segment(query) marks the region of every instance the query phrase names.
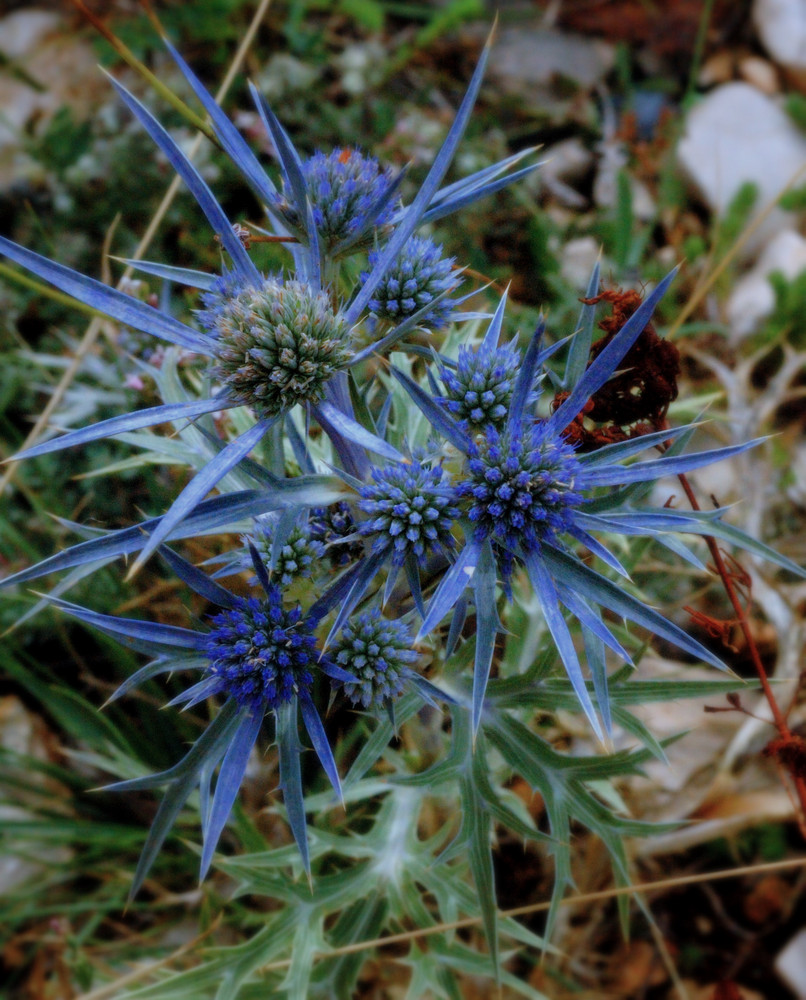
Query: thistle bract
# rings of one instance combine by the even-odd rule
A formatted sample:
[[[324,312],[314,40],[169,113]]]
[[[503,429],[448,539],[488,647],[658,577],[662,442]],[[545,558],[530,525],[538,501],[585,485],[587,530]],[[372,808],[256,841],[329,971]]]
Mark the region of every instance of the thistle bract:
[[[294,695],[310,688],[319,654],[316,648],[316,639],[303,619],[301,607],[284,610],[280,588],[271,585],[265,599],[251,598],[235,598],[232,607],[223,610],[212,619],[214,627],[207,640],[206,651],[210,661],[209,673],[220,680],[219,690],[231,696],[240,706],[275,708],[291,700]]]
[[[441,400],[448,410],[460,420],[475,428],[490,426],[500,429],[509,414],[509,406],[521,360],[519,353],[513,346],[503,346],[494,350],[476,349],[460,346],[457,367],[453,370],[444,365],[440,370],[440,376],[445,387],[446,394]]]
[[[374,547],[377,551],[391,547],[394,564],[401,565],[409,553],[421,560],[430,551],[437,547],[452,548],[451,526],[458,512],[452,503],[450,490],[440,466],[430,467],[416,460],[408,464],[391,464],[372,471],[373,484],[363,486],[358,507],[373,517],[359,527],[363,535],[375,535]]]
[[[455,259],[442,257],[442,247],[427,238],[414,236],[406,244],[398,257],[386,271],[369,304],[370,310],[380,318],[396,322],[414,315],[456,284],[452,271]],[[446,325],[454,303],[442,298],[419,322],[423,326],[437,328]],[[377,264],[381,256],[379,250],[369,253],[370,268]],[[367,272],[361,277],[366,280]]]
[[[297,404],[316,402],[323,398],[325,385],[332,375],[346,366],[351,356],[348,325],[333,309],[327,294],[296,280],[283,282],[269,277],[258,287],[248,287],[221,303],[217,313],[215,327],[218,338],[217,362],[213,372],[224,384],[228,399],[251,406],[261,417],[272,417]]]
[[[329,249],[365,230],[383,226],[391,220],[395,206],[383,200],[393,181],[392,170],[382,168],[376,159],[365,155],[356,149],[338,148],[327,154],[317,152],[302,164],[302,171],[311,205],[316,229],[325,248]],[[303,233],[304,229],[300,213],[284,188],[271,207],[295,233]]]
[[[394,699],[402,692],[410,664],[417,660],[418,654],[412,648],[412,634],[404,623],[391,621],[383,617],[379,610],[373,608],[371,612],[359,615],[354,621],[345,625],[331,651],[331,657],[336,664],[356,677],[357,681],[344,683],[343,690],[349,700],[364,707],[381,706]]]

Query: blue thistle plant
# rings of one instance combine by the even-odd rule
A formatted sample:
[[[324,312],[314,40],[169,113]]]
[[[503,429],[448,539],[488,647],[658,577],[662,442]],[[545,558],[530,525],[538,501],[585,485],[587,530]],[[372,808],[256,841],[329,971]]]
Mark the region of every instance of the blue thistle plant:
[[[455,560],[440,582],[425,613],[418,639],[430,633],[455,606],[461,615],[461,598],[468,585],[472,588],[477,618],[472,704],[473,731],[481,724],[498,623],[495,593],[499,578],[507,588],[515,564],[523,566],[539,600],[547,626],[582,708],[600,739],[605,735],[586,685],[581,663],[562,609],[578,620],[587,647],[599,652],[589,658],[604,728],[611,729],[603,648],[608,647],[629,663],[631,658],[601,618],[601,607],[629,619],[705,662],[723,668],[722,661],[684,631],[581,560],[573,549],[577,542],[623,578],[629,574],[592,532],[651,535],[681,553],[681,545],[668,534],[683,533],[726,537],[755,549],[758,544],[720,522],[721,514],[631,508],[631,485],[653,481],[666,475],[684,473],[745,451],[757,442],[689,454],[678,454],[693,432],[693,427],[683,427],[617,443],[580,456],[565,441],[565,430],[599,388],[616,372],[624,355],[644,330],[675,272],[661,282],[587,368],[579,365],[580,349],[570,351],[566,377],[573,373],[564,402],[546,418],[537,416],[538,388],[544,364],[556,348],[542,349],[542,320],[521,358],[502,430],[488,429],[481,439],[465,421],[454,421],[443,406],[402,371],[392,372],[443,439],[465,457],[460,470],[453,478],[453,499],[466,537]],[[492,355],[500,333],[505,302],[502,298],[479,350]],[[632,463],[635,454],[674,442],[662,456]],[[767,556],[781,564],[781,557],[767,550]],[[688,558],[701,566],[695,556],[682,548]]]
[[[366,708],[387,706],[401,694],[409,677],[413,676],[410,666],[418,660],[418,654],[412,647],[412,632],[404,622],[387,620],[377,608],[369,612],[358,615],[354,620],[344,625],[337,639],[329,649],[329,655],[336,664],[357,679],[343,684],[344,695],[354,704]]]
[[[340,778],[316,703],[329,683],[357,708],[388,711],[392,727],[380,718],[350,772],[351,790],[378,799],[378,784],[361,781],[394,732],[394,709],[409,719],[423,701],[452,700],[417,672],[417,645],[451,615],[447,643],[434,649],[433,663],[444,662],[463,635],[474,657],[472,689],[464,690],[457,663],[454,678],[460,702],[451,718],[452,750],[417,782],[455,780],[464,812],[456,850],[467,849],[493,959],[497,963],[491,835],[493,820],[529,836],[536,834],[499,799],[486,771],[485,740],[516,770],[524,762],[551,784],[558,773],[573,773],[579,794],[560,795],[591,815],[579,763],[559,757],[517,718],[545,695],[528,689],[539,663],[518,679],[506,675],[485,706],[502,601],[531,589],[580,705],[600,738],[612,728],[605,651],[630,659],[603,612],[636,623],[718,668],[721,660],[613,579],[627,571],[597,535],[649,536],[704,569],[677,536],[706,534],[744,547],[798,573],[798,567],[723,523],[721,510],[706,514],[636,506],[646,483],[736,454],[753,444],[685,454],[694,426],[624,440],[585,454],[572,446],[569,429],[624,364],[672,277],[666,278],[619,331],[590,351],[591,311],[572,342],[562,380],[546,367],[558,345],[543,348],[541,324],[526,346],[499,345],[506,299],[502,298],[479,347],[460,346],[456,363],[431,352],[444,393],[429,369],[422,384],[393,367],[400,389],[362,362],[397,347],[416,325],[436,328],[458,318],[453,261],[417,229],[504,187],[536,166],[513,171],[521,153],[445,187],[441,186],[469,118],[487,58],[486,48],[442,148],[409,206],[398,198],[402,178],[351,147],[302,159],[262,95],[251,91],[276,153],[279,187],[175,50],[168,47],[211,122],[215,138],[265,206],[270,233],[287,247],[293,266],[267,278],[254,265],[242,227],[231,222],[195,168],[147,109],[116,83],[122,98],[187,184],[222,245],[220,275],[139,261],[142,272],[198,289],[201,298],[193,327],[172,317],[166,298],[156,309],[0,238],[0,252],[110,318],[197,356],[205,398],[186,400],[170,353],[157,382],[171,402],[66,434],[23,453],[36,455],[163,423],[208,418],[186,438],[203,439],[205,459],[165,516],[82,542],[2,582],[8,587],[57,570],[71,569],[59,592],[112,558],[140,552],[134,568],[156,549],[183,581],[219,610],[194,630],[101,615],[54,597],[54,605],[154,658],[121,686],[115,697],[158,675],[190,669],[200,676],[171,703],[189,708],[211,698],[218,706],[209,725],[180,762],[163,773],[117,783],[115,789],[166,789],[134,879],[136,893],[177,816],[198,788],[203,839],[200,874],[205,877],[264,722],[274,734],[289,825],[310,876],[299,721],[336,793]],[[164,547],[166,540],[242,530],[252,521],[252,533],[212,579]],[[341,255],[372,245],[368,268],[349,297],[337,284]],[[298,899],[312,956],[330,916],[320,897],[335,898],[327,887],[313,904]],[[249,598],[230,593],[216,578],[247,569],[255,574]],[[354,887],[381,871],[377,859],[342,872]],[[561,384],[555,412],[541,406],[540,387],[546,376]],[[367,927],[367,911],[355,907],[339,889],[343,917]],[[568,842],[566,812],[555,810],[550,819],[558,843]],[[404,390],[428,420],[410,420]],[[230,421],[211,422],[210,413],[238,408]],[[321,837],[317,848],[330,853],[338,839]],[[581,642],[575,645],[568,620],[579,625]],[[466,892],[464,866],[457,866],[460,892]],[[301,974],[294,989],[302,996],[308,981]],[[592,694],[579,656],[587,656]],[[472,600],[475,631],[464,616]],[[398,845],[409,834],[396,821]],[[599,289],[596,269],[587,299]],[[420,617],[417,637],[407,622]]]
[[[221,610],[212,617],[210,630],[195,630],[99,614],[53,597],[53,605],[155,658],[129,678],[112,696],[115,700],[149,679],[173,671],[200,670],[203,677],[169,703],[187,708],[214,697],[222,700],[217,715],[179,763],[165,772],[112,784],[107,790],[126,791],[166,787],[165,794],[146,841],[130,891],[135,896],[181,809],[194,789],[199,788],[203,842],[199,877],[204,880],[246,771],[248,759],[267,715],[273,718],[284,798],[291,828],[306,869],[310,873],[300,764],[299,715],[316,753],[336,793],[341,794],[337,767],[311,693],[316,675],[322,675],[341,685],[357,683],[358,678],[321,653],[315,633],[319,621],[296,605],[286,608],[280,587],[270,582],[265,565],[254,546],[250,548],[252,564],[260,586],[260,595],[244,598],[233,594],[169,549],[160,549],[168,564],[184,582]]]
[[[427,237],[412,236],[386,271],[367,306],[376,317],[395,323],[417,314],[417,325],[435,330],[444,327],[449,321],[455,304],[444,296],[458,284],[452,269],[456,259],[442,257],[442,248]],[[368,255],[370,270],[361,275],[362,281],[366,281],[372,269],[381,258],[381,251],[375,250]],[[431,309],[425,308],[434,303]]]
[[[304,404],[330,438],[347,473],[362,480],[369,474],[368,448],[387,459],[401,460],[400,453],[355,420],[343,368],[359,365],[371,354],[388,350],[414,326],[414,317],[407,317],[379,340],[352,354],[347,332],[364,318],[370,301],[416,228],[497,191],[535,169],[539,164],[511,171],[528,150],[439,189],[465,129],[480,86],[489,51],[485,48],[450,130],[412,204],[394,210],[397,183],[365,157],[347,150],[310,161],[308,170],[273,112],[254,86],[251,94],[275,147],[282,176],[282,195],[263,169],[254,153],[172,45],[166,41],[168,50],[209,117],[217,141],[269,211],[276,236],[288,232],[271,206],[287,202],[305,237],[289,246],[295,269],[294,281],[263,277],[250,257],[238,226],[233,226],[200,173],[168,132],[139,100],[113,79],[113,86],[191,191],[227,256],[220,276],[153,262],[129,262],[144,272],[199,289],[205,295],[201,331],[178,321],[166,309],[157,309],[0,237],[0,253],[104,316],[210,360],[210,373],[223,383],[206,398],[171,403],[112,418],[34,446],[14,458],[30,457],[171,421],[195,420],[204,415],[245,405],[251,407],[257,421],[219,451],[189,482],[143,542],[132,573],[191,516],[207,494],[248,456],[291,405]],[[362,217],[349,236],[327,251],[332,256],[373,228],[390,228],[390,237],[354,298],[342,309],[324,305],[333,290],[322,287],[323,253],[313,206],[326,197],[327,177],[339,179],[341,193]],[[280,298],[291,310],[276,322],[272,312]],[[352,184],[363,176],[372,191],[356,194]],[[322,216],[335,219],[338,196]]]

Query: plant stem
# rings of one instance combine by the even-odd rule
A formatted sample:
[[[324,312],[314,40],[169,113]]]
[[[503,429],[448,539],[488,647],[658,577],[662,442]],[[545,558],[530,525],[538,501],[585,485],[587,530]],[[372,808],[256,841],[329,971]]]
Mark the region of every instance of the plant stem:
[[[710,552],[714,566],[734,610],[737,620],[745,639],[752,662],[773,717],[773,721],[782,740],[791,741],[793,737],[785,715],[780,708],[775,697],[753,635],[750,624],[735,585],[716,540],[711,536],[703,536]],[[806,838],[806,780],[789,769],[800,807],[797,821],[802,835]],[[679,474],[678,478],[689,502],[693,510],[698,511],[702,509],[685,474]]]

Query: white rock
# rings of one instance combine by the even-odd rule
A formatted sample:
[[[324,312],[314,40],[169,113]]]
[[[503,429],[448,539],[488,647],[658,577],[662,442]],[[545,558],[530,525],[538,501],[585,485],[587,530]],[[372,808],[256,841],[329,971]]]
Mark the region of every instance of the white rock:
[[[578,288],[583,295],[601,250],[600,244],[593,236],[585,236],[571,240],[563,246],[560,252],[560,269],[562,277],[574,288]]]
[[[341,82],[344,89],[349,95],[360,95],[378,85],[383,79],[387,51],[378,41],[368,41],[347,46],[335,60],[337,66],[342,74]]]
[[[775,970],[778,975],[790,988],[800,1000],[806,1000],[806,926],[794,936],[777,956],[774,963]]]
[[[0,19],[0,51],[10,59],[20,61],[32,53],[46,37],[56,31],[62,23],[62,18],[58,13],[35,8],[29,8],[16,11]]]
[[[786,489],[787,496],[793,503],[802,507],[806,505],[806,445],[798,442],[790,451],[788,458],[788,470],[791,477],[790,485]]]
[[[719,87],[706,96],[688,115],[685,132],[676,152],[680,163],[709,206],[719,214],[724,211],[743,183],[752,181],[758,189],[757,211],[777,196],[806,164],[806,139],[774,100],[747,83],[733,82]],[[761,246],[775,233],[792,226],[793,215],[775,208],[759,227],[746,248],[750,251]]]
[[[14,180],[16,172],[15,161],[21,146],[21,135],[31,122],[36,122],[36,129],[43,130],[53,113],[66,104],[81,118],[98,100],[98,94],[108,93],[108,87],[97,67],[97,58],[89,42],[66,31],[63,17],[56,13],[34,8],[20,10],[0,19],[0,52],[11,59],[35,81],[42,86],[39,90],[5,70],[0,73],[0,188]]]
[[[584,207],[588,200],[568,183],[581,179],[588,171],[594,162],[594,154],[584,146],[578,138],[569,138],[539,151],[539,157],[544,164],[530,179],[536,187],[543,185],[563,204],[573,207]]]
[[[598,144],[599,161],[593,185],[593,201],[601,208],[614,209],[618,199],[619,184],[618,179],[629,160],[626,148],[622,142],[606,140]],[[656,210],[655,203],[646,185],[636,177],[629,176],[629,183],[631,198],[631,208],[633,216],[640,221],[648,221],[654,217]]]
[[[782,65],[795,69],[806,69],[806,0],[755,0],[753,11],[753,19],[761,41],[772,57]]]
[[[546,29],[537,25],[502,28],[491,52],[489,64],[489,73],[506,93],[520,97],[537,110],[545,112],[544,101],[550,100],[552,85],[559,79],[571,80],[584,90],[590,90],[600,82],[613,66],[615,59],[615,49],[607,43],[568,33]]]
[[[268,61],[259,76],[259,87],[270,104],[279,102],[290,94],[303,92],[313,85],[319,75],[318,71],[290,54],[276,53]]]
[[[770,315],[775,305],[775,295],[768,276],[776,271],[782,272],[786,278],[792,279],[806,269],[806,239],[794,230],[784,230],[778,234],[767,244],[754,267],[736,283],[726,306],[726,315],[730,328],[730,339],[735,343],[755,332],[763,319]]]

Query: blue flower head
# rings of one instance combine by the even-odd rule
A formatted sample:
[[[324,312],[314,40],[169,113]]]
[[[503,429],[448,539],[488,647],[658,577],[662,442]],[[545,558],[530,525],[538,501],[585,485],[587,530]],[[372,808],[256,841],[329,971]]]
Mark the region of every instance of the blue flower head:
[[[256,598],[234,598],[232,607],[224,609],[212,619],[214,627],[208,636],[206,644],[210,675],[218,679],[220,692],[230,696],[242,707],[274,709],[287,702],[296,694],[310,689],[319,657],[315,637],[308,623],[303,620],[301,607],[297,605],[289,611],[284,608],[280,588],[271,584],[263,600]]]
[[[260,417],[273,417],[299,403],[318,402],[323,398],[326,384],[333,374],[346,366],[352,356],[348,324],[333,308],[326,292],[314,290],[301,281],[266,278],[260,286],[248,285],[231,297],[222,299],[215,307],[215,332],[217,336],[217,363],[212,372],[224,383],[226,396],[233,401],[251,406]]]
[[[196,311],[197,318],[204,331],[218,337],[220,322],[225,321],[233,302],[249,285],[242,274],[225,266],[220,274],[214,280],[211,288],[202,291],[200,298],[202,308]]]
[[[416,459],[409,464],[395,463],[372,470],[373,483],[361,487],[358,508],[372,517],[359,527],[362,534],[375,536],[374,547],[376,551],[391,549],[393,564],[400,567],[410,553],[421,563],[430,550],[453,547],[451,528],[458,511],[452,502],[451,491],[445,479],[441,466],[429,466]]]
[[[357,529],[350,506],[345,501],[340,501],[326,508],[314,508],[311,512],[308,528],[311,544],[322,544],[332,567],[343,567],[363,555],[364,546],[360,540],[340,542],[355,533]]]
[[[391,221],[395,206],[386,196],[394,183],[391,169],[381,167],[377,160],[351,148],[337,148],[328,154],[317,152],[302,163],[302,172],[313,214],[313,220],[324,249],[331,250],[339,244],[365,232],[370,240],[373,229],[382,227]],[[284,183],[283,188],[272,200],[271,207],[296,235],[304,236],[304,225],[297,208]]]
[[[272,717],[289,820],[306,869],[310,867],[305,828],[299,757],[302,749],[297,729],[300,716],[312,746],[335,790],[340,791],[339,774],[312,693],[315,675],[324,675],[340,685],[358,679],[319,651],[315,634],[320,619],[310,613],[304,615],[300,605],[284,606],[282,589],[270,582],[265,565],[253,545],[249,553],[261,589],[246,599],[230,592],[170,549],[160,549],[169,566],[202,597],[220,606],[209,630],[185,628],[99,614],[55,598],[54,605],[156,658],[123,683],[113,697],[117,698],[159,673],[200,669],[202,677],[170,702],[190,707],[217,696],[222,703],[204,731],[179,764],[164,772],[111,785],[116,791],[164,788],[164,799],[135,873],[132,895],[137,891],[169,831],[172,821],[194,789],[199,787],[203,841],[201,877],[205,876],[241,784],[249,757],[267,715]]]
[[[464,346],[459,348],[457,368],[453,370],[444,365],[440,369],[440,376],[445,387],[446,395],[440,400],[451,413],[474,429],[488,426],[501,429],[509,413],[509,406],[521,360],[519,352],[514,346],[506,345],[491,350],[483,347],[476,349]]]
[[[456,285],[456,279],[453,273],[454,258],[442,257],[442,247],[425,237],[414,236],[409,239],[396,259],[386,270],[369,303],[369,308],[377,317],[394,322],[399,322],[419,312],[441,295]],[[438,329],[448,322],[454,303],[443,297],[419,321],[422,326]],[[376,250],[369,253],[370,269],[379,263],[381,252]],[[366,280],[369,272],[364,272],[361,279]]]
[[[475,526],[474,534],[477,542],[489,538],[504,551],[503,570],[509,576],[512,553],[539,551],[542,543],[568,531],[574,525],[574,511],[584,503],[584,497],[573,488],[582,471],[573,449],[552,426],[544,422],[536,422],[526,430],[517,425],[503,434],[489,427],[482,442],[470,445],[465,478],[455,484],[454,493],[457,503],[466,507],[468,517]]]
[[[324,541],[314,536],[310,524],[306,527],[294,526],[277,552],[273,552],[277,526],[277,517],[262,517],[255,519],[249,540],[253,543],[263,561],[271,570],[272,579],[284,587],[291,585],[295,580],[305,578],[310,579],[313,575],[316,561],[322,558],[325,548]],[[250,559],[247,551],[246,560]]]
[[[385,619],[377,608],[368,613],[361,614],[345,625],[330,650],[331,657],[338,666],[355,676],[356,681],[343,683],[344,694],[354,704],[366,708],[383,706],[400,695],[410,671],[409,666],[419,658],[412,646],[412,636],[407,624]]]

